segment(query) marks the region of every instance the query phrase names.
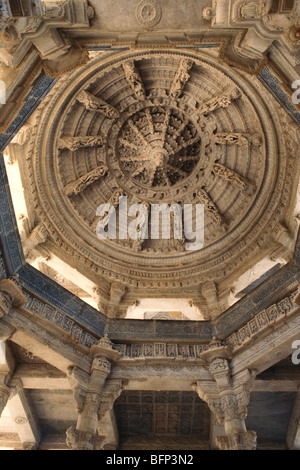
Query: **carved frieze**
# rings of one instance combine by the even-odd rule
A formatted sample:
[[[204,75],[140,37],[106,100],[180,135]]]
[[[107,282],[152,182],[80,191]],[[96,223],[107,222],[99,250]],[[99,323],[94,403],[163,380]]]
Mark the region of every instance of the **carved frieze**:
[[[42,318],[50,322],[55,325],[66,333],[69,334],[72,339],[88,348],[97,343],[97,338],[93,336],[88,332],[81,327],[72,319],[62,312],[56,309],[52,306],[42,301],[32,297],[28,294],[26,294],[27,298],[27,302],[25,308]]]

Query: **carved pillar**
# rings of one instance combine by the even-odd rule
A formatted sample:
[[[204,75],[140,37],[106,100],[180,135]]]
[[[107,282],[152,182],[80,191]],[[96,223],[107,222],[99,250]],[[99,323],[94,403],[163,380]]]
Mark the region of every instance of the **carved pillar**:
[[[10,367],[7,362],[6,347],[5,342],[10,338],[14,331],[14,328],[4,323],[3,320],[0,320],[0,418],[11,394],[11,389],[8,385],[10,381],[11,377],[10,371]],[[6,292],[0,290],[0,317],[4,317],[8,313],[10,309],[13,305],[13,297]],[[2,281],[0,281],[0,288],[3,287]]]
[[[206,361],[207,367],[212,376],[212,380],[198,382],[192,387],[198,394],[200,398],[206,402],[219,423],[224,426],[225,436],[216,436],[216,445],[222,450],[252,450],[256,448],[256,432],[246,430],[245,419],[247,415],[247,408],[250,398],[250,391],[256,375],[252,372],[246,370],[234,376],[231,375],[230,364],[229,359],[230,355],[228,349],[218,342],[213,340],[208,351],[203,352],[203,357]]]
[[[115,401],[120,395],[123,389],[123,384],[121,380],[111,379],[107,379],[104,387],[98,412],[98,420],[99,418],[98,427],[99,442],[100,446],[97,450],[103,450],[105,445],[109,446],[110,450],[117,448],[118,444],[118,430],[115,422],[115,418],[113,410],[113,406]]]
[[[221,314],[221,310],[218,297],[216,284],[212,281],[208,281],[202,286],[201,291],[201,292],[205,299],[207,304],[207,310],[204,315],[207,320],[215,318],[219,315]]]
[[[122,299],[126,291],[126,286],[119,283],[112,283],[110,291],[110,302],[107,311],[107,315],[112,318],[114,318],[118,316],[119,312],[119,306]]]
[[[73,388],[74,396],[77,404],[78,418],[76,427],[70,427],[67,431],[67,446],[73,450],[100,450],[103,446],[103,442],[106,436],[100,436],[97,431],[99,419],[103,413],[103,395],[105,382],[111,371],[111,364],[118,359],[120,355],[117,351],[113,350],[111,341],[105,336],[96,344],[91,347],[90,353],[93,359],[90,373],[89,375],[77,368],[71,368],[69,371],[69,379]]]
[[[1,416],[3,411],[6,406],[11,393],[11,389],[7,384],[8,380],[9,382],[10,377],[9,375],[4,373],[0,373],[0,418]]]

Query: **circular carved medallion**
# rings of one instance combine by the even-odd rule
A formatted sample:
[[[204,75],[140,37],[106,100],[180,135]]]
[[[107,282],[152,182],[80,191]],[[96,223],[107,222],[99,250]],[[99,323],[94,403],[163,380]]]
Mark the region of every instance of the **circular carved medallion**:
[[[136,16],[139,23],[143,26],[148,28],[153,27],[158,24],[161,19],[162,12],[159,3],[154,0],[143,0],[137,5],[136,12]]]

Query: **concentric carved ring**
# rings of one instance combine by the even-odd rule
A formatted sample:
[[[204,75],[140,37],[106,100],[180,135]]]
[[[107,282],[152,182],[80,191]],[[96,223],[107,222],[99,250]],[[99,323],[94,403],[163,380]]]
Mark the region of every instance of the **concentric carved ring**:
[[[190,120],[187,113],[183,113],[180,109],[172,108],[165,106],[150,106],[142,109],[129,118],[123,125],[118,136],[116,149],[120,166],[126,175],[143,184],[150,187],[169,187],[185,179],[193,170],[200,159],[201,151],[201,128]]]
[[[254,88],[250,81],[207,55],[177,52],[153,51],[100,56],[70,76],[55,89],[45,112],[40,120],[36,134],[37,144],[33,143],[33,184],[40,217],[47,228],[53,243],[66,253],[75,253],[79,264],[84,265],[85,275],[98,275],[117,282],[121,279],[132,285],[150,285],[151,288],[196,284],[220,277],[234,271],[239,263],[251,262],[251,257],[259,245],[257,240],[267,238],[284,211],[290,186],[285,180],[288,157],[284,137],[279,140],[281,123],[275,112],[263,104],[268,100],[258,82]],[[149,240],[138,248],[128,240],[98,240],[95,229],[99,220],[96,214],[99,204],[113,204],[118,214],[118,199],[119,195],[127,195],[129,204],[139,202],[146,204],[156,203],[203,204],[205,215],[205,244],[203,249],[196,252],[187,252],[173,241]],[[280,203],[282,193],[285,199]]]

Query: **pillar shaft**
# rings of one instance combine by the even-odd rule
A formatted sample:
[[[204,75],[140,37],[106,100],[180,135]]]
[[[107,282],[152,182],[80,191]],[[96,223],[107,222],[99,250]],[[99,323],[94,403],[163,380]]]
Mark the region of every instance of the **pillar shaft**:
[[[208,350],[202,355],[206,362],[206,366],[211,375],[211,380],[199,382],[193,387],[201,399],[205,401],[219,423],[224,426],[225,436],[216,436],[216,445],[222,450],[253,450],[256,446],[256,432],[246,430],[245,419],[247,415],[247,408],[250,398],[250,392],[255,378],[255,374],[247,370],[243,371],[236,376],[231,376],[230,360],[229,362],[230,355],[228,350],[219,342],[213,339]]]
[[[98,429],[99,420],[102,415],[101,407],[106,380],[111,371],[111,364],[119,358],[119,353],[113,349],[112,344],[109,339],[105,337],[100,340],[97,344],[92,346],[90,353],[93,358],[90,374],[88,376],[75,370],[70,370],[70,380],[74,390],[74,394],[77,404],[78,418],[76,428],[72,427],[67,430],[67,446],[73,450],[99,450],[103,448],[104,436],[99,436]]]

